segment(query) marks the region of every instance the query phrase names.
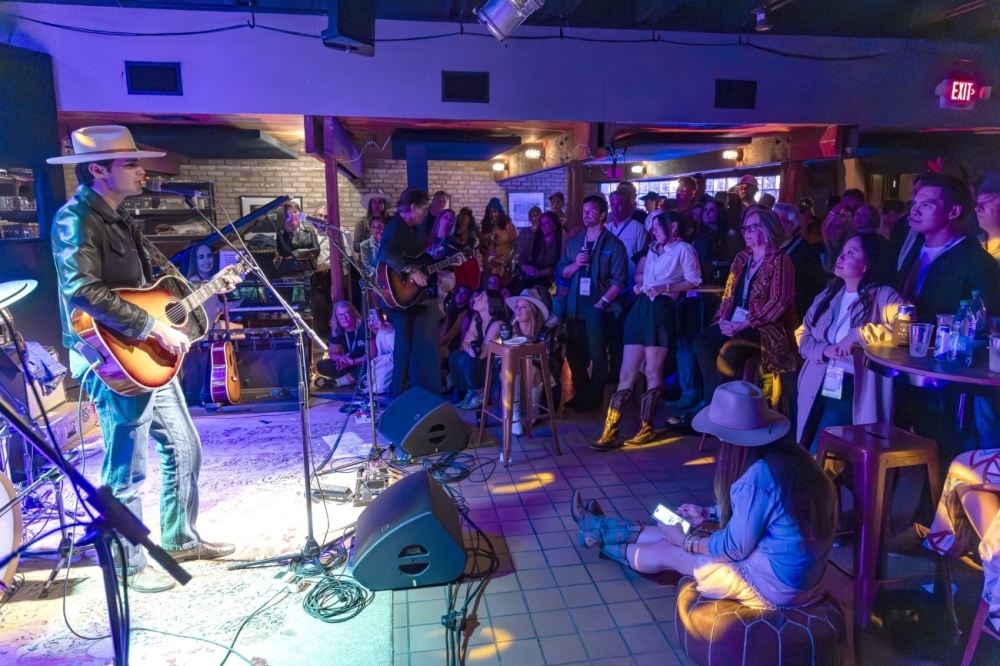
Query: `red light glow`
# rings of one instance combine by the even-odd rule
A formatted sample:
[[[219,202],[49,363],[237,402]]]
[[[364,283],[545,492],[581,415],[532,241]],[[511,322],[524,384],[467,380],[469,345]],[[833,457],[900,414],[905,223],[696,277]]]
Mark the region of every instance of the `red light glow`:
[[[968,102],[972,100],[976,92],[976,85],[974,81],[952,80],[949,92],[950,101],[961,102]]]

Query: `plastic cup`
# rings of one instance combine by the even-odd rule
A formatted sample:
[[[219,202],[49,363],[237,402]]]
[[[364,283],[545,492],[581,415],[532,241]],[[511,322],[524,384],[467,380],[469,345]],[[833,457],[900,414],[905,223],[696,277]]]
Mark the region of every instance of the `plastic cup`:
[[[989,367],[990,371],[1000,373],[1000,335],[989,335]]]
[[[934,326],[930,324],[925,324],[913,323],[910,327],[910,356],[922,358],[926,356],[929,348]]]

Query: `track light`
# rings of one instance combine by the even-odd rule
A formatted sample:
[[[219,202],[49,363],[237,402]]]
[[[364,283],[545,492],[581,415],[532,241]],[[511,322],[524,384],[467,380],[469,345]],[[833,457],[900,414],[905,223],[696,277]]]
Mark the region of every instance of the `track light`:
[[[766,5],[752,11],[754,12],[756,23],[755,27],[757,32],[769,32],[772,28],[771,17],[769,8]]]
[[[542,7],[544,0],[489,0],[483,8],[476,11],[478,19],[501,43],[507,38],[533,13]]]

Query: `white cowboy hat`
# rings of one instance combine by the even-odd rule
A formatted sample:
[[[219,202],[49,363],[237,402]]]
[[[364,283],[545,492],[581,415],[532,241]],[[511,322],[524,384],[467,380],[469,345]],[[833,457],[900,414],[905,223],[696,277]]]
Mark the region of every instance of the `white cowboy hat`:
[[[386,210],[394,204],[394,199],[380,190],[375,190],[377,191],[370,192],[364,195],[361,200],[361,204],[363,208],[368,209],[370,202],[374,199],[381,199],[384,201]]]
[[[786,417],[769,408],[761,390],[756,385],[742,381],[732,381],[720,385],[713,394],[711,404],[696,415],[691,424],[695,430],[713,435],[724,441],[740,446],[753,447],[769,444],[781,438],[789,431],[790,423]]]
[[[519,295],[506,298],[505,301],[508,307],[513,311],[517,300],[525,300],[531,303],[538,309],[542,316],[542,321],[547,321],[550,316],[550,308],[541,297],[541,292],[536,288],[523,289]]]
[[[165,156],[166,152],[144,151],[138,149],[129,130],[123,126],[109,125],[80,128],[72,132],[71,137],[74,154],[46,159],[49,164],[76,164],[111,159],[152,158]]]

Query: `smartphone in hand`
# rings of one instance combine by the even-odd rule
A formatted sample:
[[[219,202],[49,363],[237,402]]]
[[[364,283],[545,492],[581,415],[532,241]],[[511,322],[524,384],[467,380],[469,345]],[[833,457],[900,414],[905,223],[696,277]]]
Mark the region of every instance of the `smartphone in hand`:
[[[653,513],[653,517],[658,521],[664,524],[669,525],[679,524],[682,528],[685,534],[690,532],[691,526],[690,522],[681,517],[676,511],[660,504]]]

